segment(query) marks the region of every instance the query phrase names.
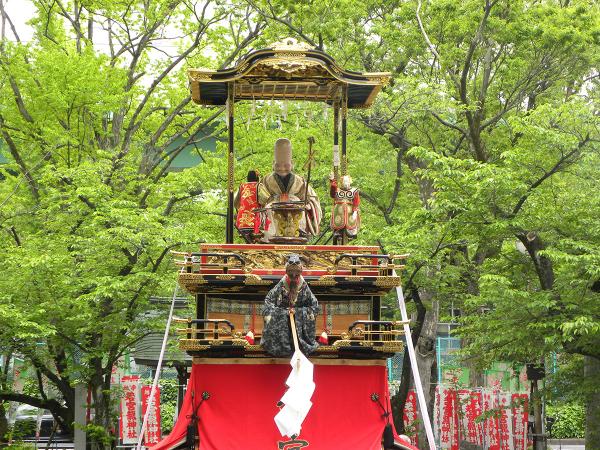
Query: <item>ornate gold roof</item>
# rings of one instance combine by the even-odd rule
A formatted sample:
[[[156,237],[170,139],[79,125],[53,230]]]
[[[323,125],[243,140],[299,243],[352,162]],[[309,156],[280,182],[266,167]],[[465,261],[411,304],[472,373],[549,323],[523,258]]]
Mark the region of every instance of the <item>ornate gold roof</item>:
[[[234,87],[234,99],[239,100],[282,99],[316,101],[321,101],[331,104],[341,98],[343,88],[348,90],[348,108],[362,108],[370,106],[377,94],[389,81],[391,73],[361,73],[343,69],[327,54],[290,38],[280,42],[272,44],[270,48],[255,51],[250,53],[240,60],[236,66],[224,70],[190,69],[188,71],[191,92],[194,102],[201,104],[222,105],[226,103],[228,84]]]

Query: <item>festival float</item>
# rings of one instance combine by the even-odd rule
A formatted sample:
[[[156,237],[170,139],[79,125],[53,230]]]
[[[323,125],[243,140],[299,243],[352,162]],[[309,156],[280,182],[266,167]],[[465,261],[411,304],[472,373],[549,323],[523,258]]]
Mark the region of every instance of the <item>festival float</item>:
[[[389,73],[360,73],[342,69],[329,55],[291,39],[245,55],[233,68],[219,70],[189,69],[189,81],[193,102],[202,105],[226,105],[228,130],[226,243],[201,244],[199,248],[175,253],[179,285],[195,297],[196,318],[173,319],[179,326],[179,348],[192,356],[193,362],[183,405],[171,434],[151,448],[159,450],[176,449],[224,450],[229,449],[358,449],[417,449],[407,438],[398,436],[393,427],[387,378],[386,359],[405,348],[400,335],[405,335],[412,366],[417,368],[399,276],[407,255],[384,255],[378,246],[349,245],[360,226],[360,194],[348,175],[346,129],[348,108],[368,108],[391,77]],[[238,101],[284,100],[324,102],[333,107],[333,170],[330,179],[330,198],[319,199],[310,184],[310,163],[304,177],[293,171],[292,143],[283,137],[275,142],[273,172],[260,179],[252,171],[240,187],[234,186],[235,153],[234,142],[234,106]],[[402,321],[381,320],[381,298],[395,289]],[[333,234],[332,245],[311,245],[319,235],[323,208],[332,210],[330,228]],[[418,373],[413,371],[423,420],[431,449],[435,448]],[[244,243],[233,243],[236,229]],[[312,156],[314,140],[309,139],[309,162]]]

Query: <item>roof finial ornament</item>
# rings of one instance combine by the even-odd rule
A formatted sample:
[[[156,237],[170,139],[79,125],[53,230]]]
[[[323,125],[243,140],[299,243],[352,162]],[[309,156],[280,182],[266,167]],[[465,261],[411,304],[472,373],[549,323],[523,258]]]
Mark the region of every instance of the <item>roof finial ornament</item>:
[[[314,48],[310,45],[304,42],[300,42],[294,38],[289,37],[281,41],[273,43],[271,46],[272,49],[279,51],[304,51],[313,49]]]

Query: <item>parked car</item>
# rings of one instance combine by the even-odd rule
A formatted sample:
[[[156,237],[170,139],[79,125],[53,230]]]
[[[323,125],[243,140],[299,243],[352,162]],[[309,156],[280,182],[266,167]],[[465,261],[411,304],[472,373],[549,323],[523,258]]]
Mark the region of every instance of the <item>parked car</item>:
[[[25,404],[23,404],[18,407],[12,423],[13,429],[13,437],[21,439],[40,437],[46,437],[50,436],[55,425],[55,421],[54,418],[48,410],[44,410]]]

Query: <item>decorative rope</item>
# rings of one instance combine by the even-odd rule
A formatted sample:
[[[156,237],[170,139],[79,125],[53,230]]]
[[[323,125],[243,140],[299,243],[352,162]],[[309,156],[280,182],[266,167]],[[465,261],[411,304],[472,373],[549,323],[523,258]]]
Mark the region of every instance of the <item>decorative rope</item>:
[[[389,417],[390,413],[383,405],[380,399],[380,395],[376,393],[372,393],[370,397],[373,402],[377,402],[383,412],[382,417],[386,419],[387,423],[389,423]]]

